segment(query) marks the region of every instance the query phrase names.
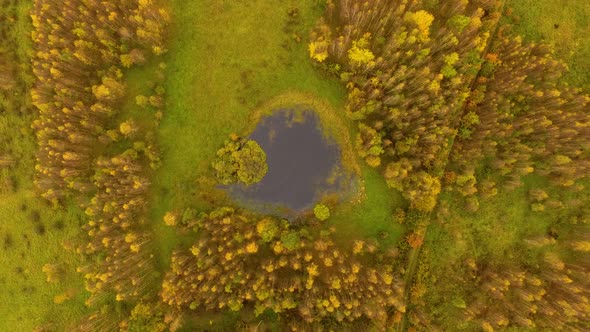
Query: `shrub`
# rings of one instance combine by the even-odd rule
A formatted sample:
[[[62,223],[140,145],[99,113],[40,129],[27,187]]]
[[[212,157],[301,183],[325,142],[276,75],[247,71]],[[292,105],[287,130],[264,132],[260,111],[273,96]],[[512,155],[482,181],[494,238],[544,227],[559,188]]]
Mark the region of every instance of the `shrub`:
[[[266,154],[259,144],[252,140],[246,140],[243,139],[235,141],[227,141],[224,147],[217,151],[217,158],[212,165],[216,172],[216,177],[221,184],[227,185],[239,182],[248,185],[261,181],[268,171],[268,167],[266,163]]]
[[[170,212],[168,212],[164,215],[163,219],[165,224],[169,226],[175,226],[177,223],[177,217],[174,213]]]
[[[274,220],[267,218],[266,218],[259,221],[256,226],[257,233],[261,236],[262,240],[267,243],[271,241],[276,237],[279,230],[278,226]]]
[[[330,216],[330,208],[323,204],[318,204],[314,207],[313,211],[316,218],[322,221],[327,220]]]
[[[298,248],[299,248],[301,242],[300,239],[299,234],[295,232],[288,232],[281,235],[281,242],[284,247],[289,250],[294,250]]]

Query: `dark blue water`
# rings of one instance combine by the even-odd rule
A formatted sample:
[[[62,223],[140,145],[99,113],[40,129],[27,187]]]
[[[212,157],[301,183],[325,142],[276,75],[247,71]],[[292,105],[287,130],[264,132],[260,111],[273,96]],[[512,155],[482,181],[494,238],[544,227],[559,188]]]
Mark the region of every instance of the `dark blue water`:
[[[309,111],[296,113],[288,110],[275,111],[271,116],[263,118],[249,138],[256,141],[265,150],[267,157],[268,171],[262,181],[251,186],[237,185],[229,186],[229,193],[234,199],[250,208],[266,213],[273,212],[286,216],[296,214],[312,207],[323,194],[338,191],[338,185],[327,181],[340,163],[340,154],[338,146],[333,142],[329,142],[323,135],[319,126],[319,120],[314,112]]]

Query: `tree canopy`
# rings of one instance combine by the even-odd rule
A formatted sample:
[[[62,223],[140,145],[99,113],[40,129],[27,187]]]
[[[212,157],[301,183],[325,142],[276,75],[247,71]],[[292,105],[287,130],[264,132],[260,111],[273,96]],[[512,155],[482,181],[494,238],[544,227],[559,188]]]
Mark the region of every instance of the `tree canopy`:
[[[268,170],[268,166],[266,162],[266,154],[259,144],[252,140],[239,139],[227,141],[223,148],[217,150],[217,159],[211,164],[216,172],[216,177],[221,184],[227,185],[237,183],[242,183],[246,185],[251,185],[260,181],[266,174]]]

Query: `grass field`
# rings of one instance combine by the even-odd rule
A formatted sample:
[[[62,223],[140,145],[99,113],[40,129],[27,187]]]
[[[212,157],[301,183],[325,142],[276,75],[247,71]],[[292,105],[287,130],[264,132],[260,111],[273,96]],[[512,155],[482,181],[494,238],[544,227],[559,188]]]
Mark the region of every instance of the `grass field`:
[[[590,92],[590,3],[586,0],[507,0],[507,7],[512,8],[513,12],[508,21],[514,24],[515,32],[523,36],[525,40],[538,42],[542,41],[554,45],[556,57],[561,59],[568,64],[570,72],[565,75],[565,79],[573,86],[583,87]]]
[[[63,243],[75,239],[82,221],[79,211],[54,211],[36,198],[34,192],[29,189],[21,189],[18,193],[0,196],[0,217],[3,222],[0,228],[1,243],[0,268],[0,285],[2,289],[0,296],[0,318],[1,316],[0,329],[4,331],[30,331],[37,327],[44,326],[56,331],[65,330],[79,319],[87,310],[84,303],[87,297],[82,278],[74,269],[79,265],[78,255],[62,247]],[[48,283],[41,268],[47,263],[58,264],[63,271],[63,275],[58,283]],[[66,293],[71,298],[60,304],[54,303],[55,297]]]

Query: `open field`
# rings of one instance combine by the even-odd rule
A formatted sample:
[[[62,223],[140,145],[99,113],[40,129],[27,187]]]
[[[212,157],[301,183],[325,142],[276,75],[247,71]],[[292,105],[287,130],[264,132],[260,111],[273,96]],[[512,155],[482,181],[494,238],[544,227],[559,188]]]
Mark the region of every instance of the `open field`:
[[[506,5],[513,10],[507,21],[513,23],[515,33],[523,36],[526,41],[544,42],[554,45],[556,57],[566,62],[570,70],[565,76],[566,81],[576,87],[583,87],[590,92],[590,7],[586,0],[509,0]]]
[[[38,200],[31,189],[22,189],[18,193],[9,195],[0,195],[0,217],[4,222],[0,229],[2,244],[0,259],[0,284],[3,289],[0,298],[3,304],[0,308],[0,314],[3,318],[2,329],[9,331],[28,331],[38,326],[44,325],[56,330],[66,329],[89,310],[84,305],[87,295],[79,274],[74,271],[80,263],[78,257],[73,251],[64,249],[63,244],[75,240],[82,221],[81,211],[55,211]],[[63,272],[58,283],[48,283],[42,269],[48,263],[57,265]],[[64,296],[64,302],[60,303],[59,296]]]

